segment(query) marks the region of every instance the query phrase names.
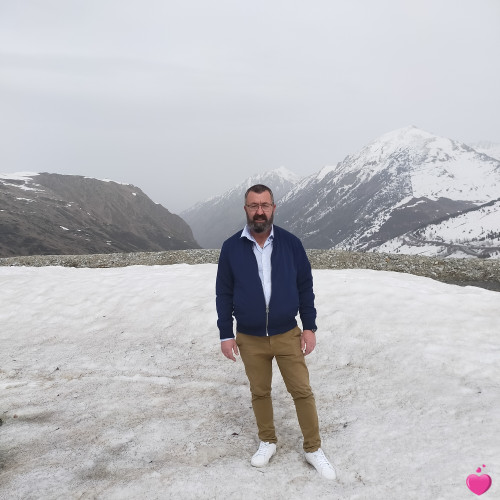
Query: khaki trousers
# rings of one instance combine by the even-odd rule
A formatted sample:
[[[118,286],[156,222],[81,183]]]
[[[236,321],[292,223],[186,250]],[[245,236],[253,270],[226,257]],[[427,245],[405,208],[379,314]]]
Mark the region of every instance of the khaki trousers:
[[[309,374],[303,354],[300,348],[300,339],[301,331],[298,327],[279,335],[260,337],[237,333],[236,340],[249,382],[252,399],[252,404],[258,428],[259,440],[273,443],[277,443],[273,417],[273,409],[271,395],[272,371],[272,361],[275,357],[287,389],[294,401],[299,424],[304,438],[303,447],[306,452],[316,451],[321,445],[317,412],[314,397],[309,382]]]

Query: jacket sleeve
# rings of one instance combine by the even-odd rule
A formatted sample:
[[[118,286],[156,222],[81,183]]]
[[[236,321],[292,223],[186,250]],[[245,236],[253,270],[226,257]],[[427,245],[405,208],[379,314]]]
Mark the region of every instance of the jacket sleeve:
[[[296,250],[297,254],[297,286],[299,294],[299,313],[304,331],[305,330],[309,330],[316,329],[316,310],[314,304],[315,296],[313,290],[313,282],[311,266],[306,253],[302,244],[299,239]]]
[[[217,323],[220,333],[220,339],[234,338],[233,325],[233,299],[234,281],[230,265],[226,244],[223,244],[220,254],[217,273],[216,284],[216,306],[218,318]]]

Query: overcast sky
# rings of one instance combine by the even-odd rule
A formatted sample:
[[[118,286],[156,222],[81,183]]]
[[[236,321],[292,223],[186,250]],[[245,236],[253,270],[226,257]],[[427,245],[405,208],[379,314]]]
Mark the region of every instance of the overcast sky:
[[[0,172],[34,171],[84,175],[135,184],[156,201],[176,213],[207,197],[219,194],[252,174],[284,166],[302,176],[336,163],[384,133],[411,124],[436,134],[466,142],[488,140],[500,143],[500,0],[0,0]]]

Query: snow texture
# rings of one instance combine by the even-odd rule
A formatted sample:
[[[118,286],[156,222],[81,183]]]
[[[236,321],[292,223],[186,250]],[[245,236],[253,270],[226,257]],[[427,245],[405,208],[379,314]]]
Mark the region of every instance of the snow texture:
[[[500,161],[500,143],[496,143],[489,141],[481,141],[481,142],[470,144],[471,147],[477,151],[487,155]]]
[[[350,171],[357,172],[358,181],[361,182],[391,167],[387,164],[388,158],[398,158],[402,153],[410,168],[412,197],[417,198],[425,197],[435,200],[440,197],[484,203],[498,197],[500,193],[498,169],[500,164],[493,159],[484,157],[476,151],[465,145],[447,138],[437,136],[412,126],[396,130],[383,135],[364,148],[357,154],[352,156],[347,164]]]
[[[266,468],[256,470],[248,461],[258,445],[248,386],[241,360],[230,362],[220,354],[214,302],[215,264],[185,265],[139,266],[109,269],[39,268],[0,268],[0,350],[2,354],[0,377],[0,499],[104,498],[109,499],[253,499],[257,498],[442,499],[471,498],[465,479],[483,464],[494,483],[484,498],[498,498],[500,471],[500,339],[498,335],[500,293],[472,287],[463,288],[405,274],[364,270],[314,270],[319,331],[317,348],[307,359],[318,408],[324,449],[338,471],[338,481],[322,481],[303,458],[300,433],[292,401],[279,375],[273,379],[275,414],[279,442],[277,454]]]
[[[418,231],[406,234],[388,241],[381,245],[375,250],[381,252],[433,256],[442,256],[456,258],[474,258],[482,250],[492,252],[488,255],[493,258],[500,258],[500,201],[467,212],[435,224],[430,224]]]
[[[32,172],[18,172],[14,173],[0,173],[0,179],[3,180],[20,180],[24,181],[28,180],[32,180],[33,177],[39,175],[38,173]]]

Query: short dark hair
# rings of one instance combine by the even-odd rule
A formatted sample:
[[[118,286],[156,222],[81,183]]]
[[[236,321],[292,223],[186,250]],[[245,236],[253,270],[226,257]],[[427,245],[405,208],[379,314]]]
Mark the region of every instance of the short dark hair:
[[[245,194],[245,203],[249,192],[253,192],[259,194],[264,193],[262,192],[268,191],[270,194],[272,202],[274,206],[274,197],[271,189],[268,187],[262,184],[256,184],[247,189],[246,193]]]

